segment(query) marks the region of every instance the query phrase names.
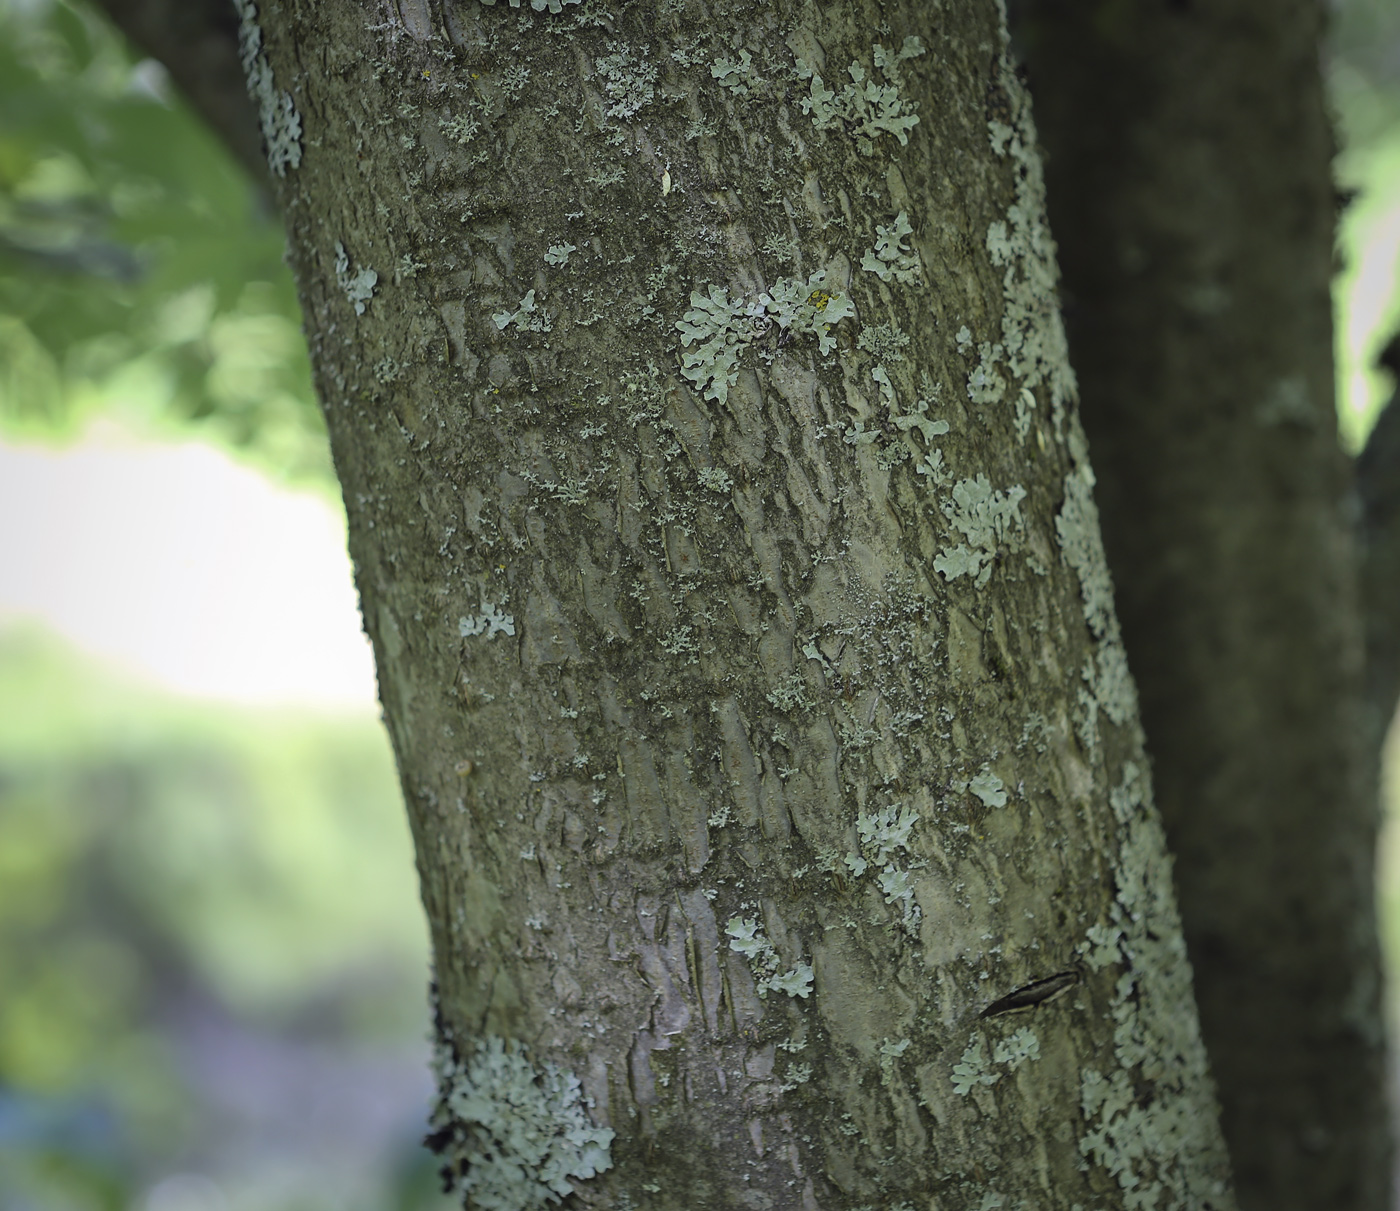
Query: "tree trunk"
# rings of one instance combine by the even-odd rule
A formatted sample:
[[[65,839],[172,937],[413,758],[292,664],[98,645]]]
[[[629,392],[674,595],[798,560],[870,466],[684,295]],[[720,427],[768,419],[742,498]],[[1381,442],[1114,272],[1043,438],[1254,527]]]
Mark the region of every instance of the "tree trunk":
[[[349,515],[351,550],[413,828],[435,952],[441,1093],[432,1141],[469,1207],[531,1209],[569,1195],[594,1208],[1227,1208],[1233,1206],[1164,849],[1111,597],[1058,310],[1033,127],[992,0],[937,14],[925,2],[572,4],[328,5],[286,0],[245,12],[245,53],[284,210],[315,369]]]
[[[1104,531],[1177,877],[1202,1019],[1242,1206],[1255,1210],[1389,1207],[1389,1132],[1373,881],[1379,730],[1364,726],[1351,478],[1335,437],[1330,296],[1334,217],[1330,138],[1318,62],[1324,7],[1315,0],[1240,0],[1204,5],[1025,0],[1018,25],[1049,151],[1048,200],[1065,267],[1072,353],[1081,378],[1084,421],[1100,476]]]

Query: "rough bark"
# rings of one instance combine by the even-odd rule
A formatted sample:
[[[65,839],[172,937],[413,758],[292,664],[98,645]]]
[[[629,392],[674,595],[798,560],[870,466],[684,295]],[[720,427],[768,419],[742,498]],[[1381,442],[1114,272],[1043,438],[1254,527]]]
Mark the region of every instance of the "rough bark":
[[[1313,0],[1127,4],[1026,0],[1018,24],[1049,154],[1047,180],[1052,224],[1062,249],[1072,354],[1081,380],[1084,423],[1099,472],[1104,534],[1176,871],[1187,940],[1242,1205],[1249,1208],[1378,1208],[1390,1204],[1389,1141],[1372,874],[1377,799],[1374,748],[1360,722],[1361,667],[1350,474],[1335,437],[1329,289],[1333,242],[1332,144],[1317,61],[1324,7]]]
[[[572,1191],[576,1206],[623,1208],[1231,1207],[1233,1202],[1106,569],[1060,321],[1030,112],[992,0],[939,14],[923,2],[559,4],[557,14],[478,4],[329,5],[283,0],[248,38],[318,382],[349,516],[351,551],[414,832],[435,954],[442,1098],[432,1139],[469,1206],[531,1208]]]

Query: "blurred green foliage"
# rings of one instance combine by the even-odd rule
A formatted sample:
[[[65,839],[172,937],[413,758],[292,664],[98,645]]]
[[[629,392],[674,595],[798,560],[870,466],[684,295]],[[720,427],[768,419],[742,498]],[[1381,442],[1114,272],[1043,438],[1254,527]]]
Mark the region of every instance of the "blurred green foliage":
[[[0,822],[0,923],[12,913],[41,952],[44,921],[64,919],[69,910],[120,905],[123,927],[136,923],[183,974],[210,987],[241,1013],[275,1012],[306,989],[326,983],[367,954],[389,957],[421,989],[426,969],[425,926],[416,896],[410,837],[399,804],[387,739],[378,720],[369,715],[324,716],[194,703],[122,680],[25,627],[0,631],[0,768],[5,780],[5,807]],[[41,1049],[27,1049],[37,1085],[68,1072],[68,1061],[36,1063]],[[15,1057],[6,1041],[15,997],[0,1003],[0,1057]],[[101,880],[67,877],[99,850],[105,869]],[[124,979],[115,969],[108,986],[115,996]]]
[[[1333,7],[1327,67],[1329,87],[1338,128],[1337,185],[1348,202],[1340,216],[1338,235],[1338,272],[1334,282],[1339,429],[1345,447],[1358,451],[1394,386],[1375,364],[1378,353],[1400,326],[1400,5],[1393,0],[1339,0]]]
[[[322,717],[196,704],[125,682],[30,628],[0,629],[0,1190],[0,1207],[18,1207],[20,1179],[44,1186],[43,1208],[113,1206],[99,1190],[125,1191],[201,1145],[208,1124],[195,1105],[166,1020],[173,1011],[222,1014],[252,1030],[386,1046],[420,1038],[426,1025],[427,930],[417,898],[411,845],[383,729],[372,716]],[[35,1148],[45,1118],[55,1118],[55,1140]],[[59,1199],[54,1190],[74,1184],[87,1193]]]
[[[281,222],[268,200],[173,92],[158,64],[137,60],[119,35],[88,7],[63,0],[0,0],[0,435],[63,438],[101,412],[147,434],[176,427],[246,451],[280,474],[332,481],[322,424],[314,399],[294,288],[284,264]]]

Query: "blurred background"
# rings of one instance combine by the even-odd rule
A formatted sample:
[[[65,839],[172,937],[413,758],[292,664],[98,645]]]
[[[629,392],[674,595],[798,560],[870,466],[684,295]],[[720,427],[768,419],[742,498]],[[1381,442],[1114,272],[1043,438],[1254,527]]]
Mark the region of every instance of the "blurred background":
[[[157,64],[139,61],[87,6],[50,0],[0,0],[0,1208],[9,1211],[401,1211],[446,1207],[422,1142],[432,1090],[428,1071],[427,944],[410,843],[345,554],[344,521],[311,384],[277,218],[243,172],[178,101]]]
[[[0,0],[0,1207],[8,1211],[413,1211],[445,1208],[420,1142],[429,1103],[426,939],[409,841],[345,555],[344,520],[317,414],[278,222],[257,189],[181,104],[158,65],[137,57],[78,0]],[[1374,361],[1400,317],[1400,0],[1337,0],[1327,61],[1339,127],[1338,186],[1354,195],[1341,217],[1336,293],[1339,433],[1355,451],[1394,387]],[[1400,968],[1400,845],[1388,839],[1382,861],[1383,910],[1392,969]],[[1400,817],[1400,779],[1391,778],[1392,813]]]

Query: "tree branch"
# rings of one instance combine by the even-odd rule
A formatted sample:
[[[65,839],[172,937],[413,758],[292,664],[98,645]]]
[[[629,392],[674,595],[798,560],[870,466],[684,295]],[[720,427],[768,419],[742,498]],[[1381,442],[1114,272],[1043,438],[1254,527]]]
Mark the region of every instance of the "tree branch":
[[[95,0],[96,5],[143,52],[161,63],[192,106],[260,184],[267,184],[268,173],[257,122],[238,55],[238,19],[231,0]]]
[[[1336,1207],[1381,1211],[1391,1200],[1379,957],[1371,876],[1377,810],[1375,753],[1360,736],[1362,631],[1348,466],[1335,441],[1330,290],[1335,202],[1329,166],[1333,150],[1317,50],[1326,17],[1322,0],[1231,0],[1218,4],[1018,0],[1020,37],[1046,149],[1049,211],[1066,284],[1066,316],[1128,660],[1139,686],[1160,809],[1172,849],[1184,927],[1241,1208],[1251,1211]]]

